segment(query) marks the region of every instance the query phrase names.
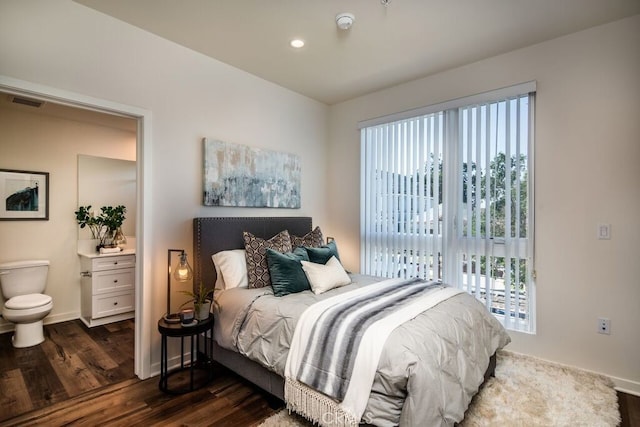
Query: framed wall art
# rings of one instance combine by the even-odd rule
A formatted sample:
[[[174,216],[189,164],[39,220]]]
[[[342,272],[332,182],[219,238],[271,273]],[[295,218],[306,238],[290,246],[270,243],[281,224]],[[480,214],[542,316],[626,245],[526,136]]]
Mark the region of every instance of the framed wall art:
[[[1,198],[0,215],[0,220],[49,220],[49,172],[44,172],[24,171],[16,170],[0,169],[0,194]]]
[[[261,149],[204,138],[204,196],[203,205],[211,206],[260,207],[283,208],[300,208],[301,201],[300,190],[300,178],[301,174],[299,157],[290,153]]]

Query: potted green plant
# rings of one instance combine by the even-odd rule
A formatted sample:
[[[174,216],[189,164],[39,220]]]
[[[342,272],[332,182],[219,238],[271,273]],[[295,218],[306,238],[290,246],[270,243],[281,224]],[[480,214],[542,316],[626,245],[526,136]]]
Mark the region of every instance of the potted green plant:
[[[80,206],[75,213],[77,222],[81,228],[89,227],[93,238],[98,240],[97,249],[112,245],[115,236],[119,230],[121,234],[121,227],[125,219],[126,207],[121,204],[115,207],[109,206],[103,206],[97,215],[91,209],[92,205]]]
[[[213,289],[207,290],[201,282],[198,289],[196,292],[188,291],[179,291],[184,294],[188,296],[192,299],[186,302],[181,305],[181,307],[191,303],[194,305],[195,317],[198,320],[205,320],[209,317],[211,308],[211,298],[213,294]]]
[[[110,238],[114,239],[119,230],[120,232],[123,223],[125,219],[126,207],[122,205],[119,205],[114,207],[110,206],[104,206],[101,208],[103,219],[104,226],[105,226],[110,234]]]

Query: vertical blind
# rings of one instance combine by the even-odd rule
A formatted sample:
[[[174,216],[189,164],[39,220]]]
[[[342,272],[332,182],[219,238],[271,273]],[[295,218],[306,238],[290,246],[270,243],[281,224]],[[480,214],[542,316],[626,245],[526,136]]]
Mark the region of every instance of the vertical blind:
[[[444,113],[439,113],[363,129],[363,143],[367,148],[362,150],[363,182],[362,224],[366,224],[362,242],[364,249],[362,260],[366,273],[387,277],[407,276],[434,279],[442,279],[442,220],[440,211],[442,192],[442,157],[444,133]]]
[[[475,295],[508,329],[535,332],[533,265],[533,128],[534,96],[532,92],[501,99],[467,105],[398,120],[366,126],[361,129],[361,246],[361,269],[363,273],[386,277],[419,277],[429,280],[442,280]]]

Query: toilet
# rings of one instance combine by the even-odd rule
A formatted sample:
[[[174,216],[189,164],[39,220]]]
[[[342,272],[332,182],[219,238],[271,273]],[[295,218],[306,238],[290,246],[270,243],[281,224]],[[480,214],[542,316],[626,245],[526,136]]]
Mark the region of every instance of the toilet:
[[[45,289],[46,282],[49,265],[49,260],[31,260],[27,261],[20,261],[0,263],[0,287],[5,301],[2,310],[2,318],[16,325],[12,339],[13,346],[17,348],[31,347],[44,342],[43,320],[50,312],[53,306],[51,297],[42,293]]]

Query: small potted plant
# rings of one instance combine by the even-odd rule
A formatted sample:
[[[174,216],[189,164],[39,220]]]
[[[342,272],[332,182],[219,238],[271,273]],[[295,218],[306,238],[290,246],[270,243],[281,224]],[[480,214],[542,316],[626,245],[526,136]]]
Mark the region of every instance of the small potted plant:
[[[125,219],[126,207],[121,204],[115,207],[109,206],[103,206],[98,215],[91,211],[91,205],[86,206],[80,206],[75,213],[77,222],[81,228],[89,227],[92,235],[92,238],[98,240],[97,250],[101,247],[106,247],[112,245],[114,238],[120,230]]]
[[[213,289],[207,290],[201,282],[199,288],[197,292],[187,291],[179,291],[193,299],[184,303],[181,307],[188,304],[192,302],[194,306],[195,316],[196,320],[205,320],[209,317],[211,308],[211,297],[213,293]]]
[[[122,205],[119,205],[114,207],[110,206],[104,206],[101,208],[104,226],[107,228],[109,237],[111,240],[111,244],[115,246],[124,240],[126,243],[126,240],[122,231],[122,225],[125,219],[126,207]]]

